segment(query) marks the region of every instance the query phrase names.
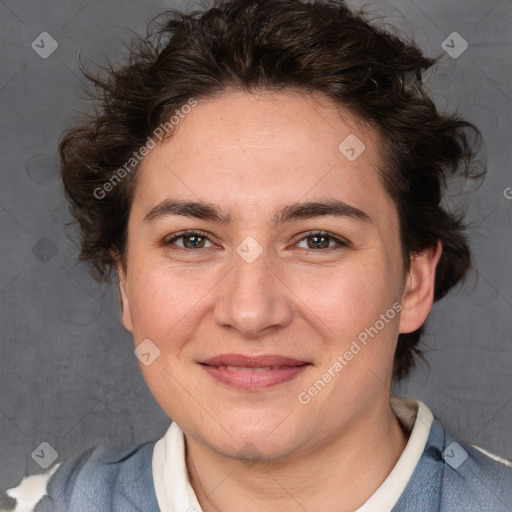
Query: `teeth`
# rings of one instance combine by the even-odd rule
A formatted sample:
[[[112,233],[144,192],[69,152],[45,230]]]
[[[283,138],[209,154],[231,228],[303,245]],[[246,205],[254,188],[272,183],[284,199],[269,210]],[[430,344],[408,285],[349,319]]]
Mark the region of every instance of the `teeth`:
[[[275,366],[257,367],[237,366],[229,365],[220,365],[216,366],[212,366],[220,370],[227,370],[241,372],[267,372],[273,370],[283,369],[288,368],[293,368],[302,366],[304,365],[294,365],[292,366],[282,365]]]
[[[218,369],[224,370],[226,369],[231,371],[248,372],[264,372],[277,369],[280,368],[276,366],[274,367],[267,366],[269,367],[249,367],[225,365],[221,365]]]

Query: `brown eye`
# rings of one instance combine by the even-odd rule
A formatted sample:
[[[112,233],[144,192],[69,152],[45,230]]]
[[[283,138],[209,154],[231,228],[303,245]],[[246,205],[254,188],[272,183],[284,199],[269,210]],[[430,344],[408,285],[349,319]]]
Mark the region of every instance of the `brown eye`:
[[[189,248],[203,248],[205,244],[206,240],[206,238],[201,236],[195,235],[188,235],[182,237],[184,247]]]
[[[324,249],[329,247],[330,241],[330,237],[322,235],[321,236],[317,235],[313,235],[308,237],[307,238],[308,249]]]
[[[313,232],[301,239],[297,244],[299,248],[310,250],[319,250],[334,249],[346,247],[349,247],[349,243],[332,235],[328,233],[322,232]]]
[[[171,246],[173,245],[179,248],[188,249],[201,249],[210,247],[214,247],[207,235],[200,232],[182,232],[164,242],[165,246]]]

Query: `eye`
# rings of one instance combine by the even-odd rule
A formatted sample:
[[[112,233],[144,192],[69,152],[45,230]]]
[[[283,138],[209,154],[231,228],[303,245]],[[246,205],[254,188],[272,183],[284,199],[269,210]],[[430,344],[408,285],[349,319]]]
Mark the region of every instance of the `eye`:
[[[304,249],[311,250],[322,250],[334,248],[344,247],[348,247],[349,243],[341,239],[330,234],[325,232],[320,231],[318,232],[313,232],[309,233],[306,237],[304,237],[298,242],[297,246]]]
[[[174,245],[180,248],[185,249],[200,249],[214,247],[214,246],[205,233],[200,231],[186,231],[174,235],[164,241],[164,246]]]

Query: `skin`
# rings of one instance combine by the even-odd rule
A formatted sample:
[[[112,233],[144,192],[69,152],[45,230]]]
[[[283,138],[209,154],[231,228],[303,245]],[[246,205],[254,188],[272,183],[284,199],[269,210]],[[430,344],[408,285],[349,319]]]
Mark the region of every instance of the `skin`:
[[[258,93],[231,92],[215,98],[201,99],[179,126],[175,135],[151,151],[141,164],[129,219],[126,267],[118,266],[125,327],[133,333],[136,346],[148,337],[162,352],[152,364],[140,366],[149,388],[162,408],[185,432],[189,478],[205,512],[320,510],[353,510],[362,505],[387,477],[408,441],[389,405],[393,358],[398,334],[415,330],[425,321],[433,301],[435,268],[441,253],[440,244],[412,257],[408,273],[401,263],[397,209],[385,190],[380,177],[381,144],[377,132],[321,95],[312,96],[294,92]],[[312,363],[295,380],[261,391],[239,390],[218,382],[206,373],[198,361],[224,353],[279,354]],[[298,401],[298,394],[308,390],[349,347],[358,334],[374,324],[396,302],[403,308],[306,406]],[[370,222],[330,215],[296,219],[275,225],[272,219],[280,208],[291,203],[311,201],[323,203],[335,198],[365,212]],[[153,207],[168,199],[208,202],[232,217],[229,223],[180,215],[162,215],[144,220]],[[356,134],[367,149],[351,162],[337,148],[349,134]],[[251,264],[244,260],[235,249],[250,235],[263,251]],[[203,230],[208,238],[190,249],[191,239],[172,239],[186,229]],[[319,249],[308,236],[319,229],[349,243],[347,247],[322,237]]]

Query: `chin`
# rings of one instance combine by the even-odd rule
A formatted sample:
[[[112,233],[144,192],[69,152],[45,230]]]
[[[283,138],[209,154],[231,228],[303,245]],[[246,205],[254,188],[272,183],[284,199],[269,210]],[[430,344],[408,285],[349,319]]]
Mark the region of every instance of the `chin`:
[[[251,466],[256,464],[281,462],[291,458],[299,447],[299,443],[274,443],[264,439],[257,440],[242,436],[234,441],[232,440],[212,445],[209,447],[226,457],[239,460],[248,466]]]
[[[221,428],[200,433],[206,444],[212,449],[227,457],[239,459],[250,465],[256,462],[273,462],[286,459],[303,448],[309,437],[305,431],[304,425],[299,426],[292,422],[288,423],[281,418],[275,422],[275,415],[268,418],[246,416],[239,416],[236,421],[230,420],[232,427],[225,430]],[[212,437],[212,432],[216,432],[216,436]],[[227,425],[219,420],[220,425]]]

